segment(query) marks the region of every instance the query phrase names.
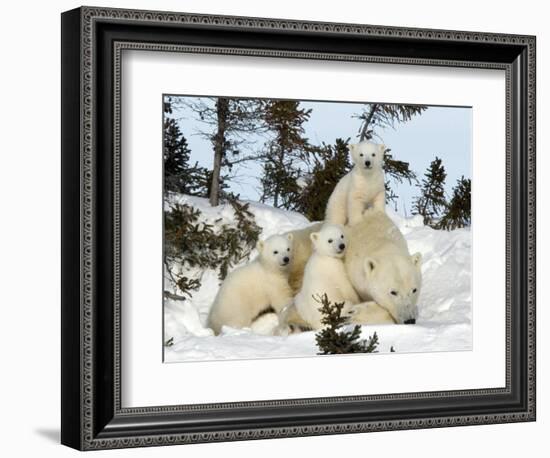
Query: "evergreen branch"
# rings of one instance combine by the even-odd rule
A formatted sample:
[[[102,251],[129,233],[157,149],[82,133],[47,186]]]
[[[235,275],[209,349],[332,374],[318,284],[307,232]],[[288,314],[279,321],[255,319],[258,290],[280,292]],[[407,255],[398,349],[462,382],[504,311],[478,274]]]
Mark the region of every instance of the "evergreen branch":
[[[342,311],[345,303],[343,302],[333,304],[325,293],[321,296],[313,296],[314,299],[322,305],[319,309],[323,316],[321,321],[324,326],[315,336],[317,345],[321,355],[336,354],[363,353],[376,353],[379,342],[376,332],[367,339],[361,339],[361,325],[356,325],[349,331],[343,329],[348,322],[348,317],[342,315]]]

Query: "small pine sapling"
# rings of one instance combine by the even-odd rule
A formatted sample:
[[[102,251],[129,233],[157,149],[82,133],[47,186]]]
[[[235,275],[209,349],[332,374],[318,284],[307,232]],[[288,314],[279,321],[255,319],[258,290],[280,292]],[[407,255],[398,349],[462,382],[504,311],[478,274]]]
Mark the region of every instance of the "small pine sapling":
[[[329,300],[327,294],[320,297],[314,297],[315,300],[321,304],[320,310],[323,315],[321,322],[325,327],[315,334],[316,342],[320,351],[319,355],[339,354],[362,353],[372,353],[377,352],[378,343],[378,337],[376,332],[367,339],[361,339],[361,326],[355,325],[350,331],[344,328],[348,321],[348,317],[342,315],[342,310],[345,302],[333,303]]]

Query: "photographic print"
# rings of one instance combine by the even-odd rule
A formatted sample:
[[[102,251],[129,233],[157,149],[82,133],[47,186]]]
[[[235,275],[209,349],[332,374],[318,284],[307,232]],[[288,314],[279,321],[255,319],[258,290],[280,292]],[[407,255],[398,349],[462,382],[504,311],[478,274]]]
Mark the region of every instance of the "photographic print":
[[[80,450],[134,447],[534,421],[536,417],[536,37],[522,35],[120,9],[81,7],[62,13],[62,145],[61,443]],[[370,375],[341,378],[362,370]]]
[[[164,361],[173,362],[289,357],[361,353],[460,351],[472,349],[471,252],[471,107],[427,106],[398,104],[163,95],[164,220]]]

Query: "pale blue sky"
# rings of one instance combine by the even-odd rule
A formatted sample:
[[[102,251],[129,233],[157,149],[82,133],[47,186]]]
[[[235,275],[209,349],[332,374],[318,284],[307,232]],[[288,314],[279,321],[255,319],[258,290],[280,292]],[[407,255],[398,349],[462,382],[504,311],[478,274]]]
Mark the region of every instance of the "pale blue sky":
[[[470,107],[442,107],[432,106],[409,122],[396,125],[394,129],[380,129],[374,132],[381,138],[375,140],[383,143],[392,150],[393,158],[409,162],[411,168],[421,180],[426,169],[435,156],[441,157],[447,173],[446,188],[448,195],[461,175],[471,179],[472,111]],[[306,135],[313,144],[324,143],[333,144],[336,138],[351,138],[351,142],[358,141],[357,134],[361,122],[352,116],[361,112],[362,104],[337,102],[308,102],[301,102],[302,108],[312,108],[311,117],[305,126]],[[200,135],[200,131],[208,130],[208,126],[196,119],[189,109],[175,108],[172,116],[178,119],[181,131],[187,139],[191,152],[191,162],[197,161],[205,167],[212,168],[213,156],[211,143]],[[236,170],[237,179],[229,188],[246,200],[258,200],[261,192],[259,181],[261,174],[261,165],[250,162]],[[418,193],[418,188],[414,185],[392,183],[392,188],[400,197],[397,202],[397,212],[410,214],[413,200]],[[255,136],[251,141],[251,147],[260,147],[265,140]]]

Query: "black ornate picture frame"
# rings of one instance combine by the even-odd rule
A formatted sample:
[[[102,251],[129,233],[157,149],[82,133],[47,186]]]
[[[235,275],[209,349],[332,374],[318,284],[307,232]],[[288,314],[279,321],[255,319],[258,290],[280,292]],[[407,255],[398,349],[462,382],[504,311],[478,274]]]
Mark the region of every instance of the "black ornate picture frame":
[[[527,421],[535,421],[535,36],[528,36],[344,24],[82,7],[62,14],[62,444],[82,450],[391,430]],[[129,408],[121,407],[120,298],[120,166],[120,55],[125,49],[369,62],[505,70],[506,76],[506,384],[504,388],[346,397]]]

